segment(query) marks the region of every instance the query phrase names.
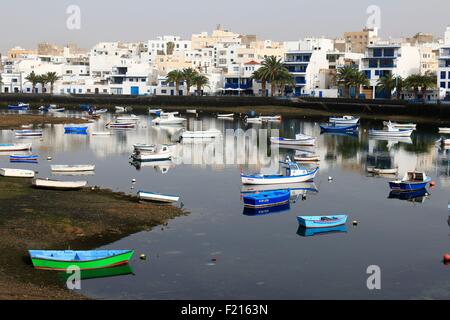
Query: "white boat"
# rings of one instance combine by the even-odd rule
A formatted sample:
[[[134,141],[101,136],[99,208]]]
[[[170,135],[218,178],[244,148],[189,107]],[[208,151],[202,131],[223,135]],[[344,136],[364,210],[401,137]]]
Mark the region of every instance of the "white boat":
[[[111,136],[112,134],[112,132],[108,131],[99,131],[95,132],[92,132],[91,135],[94,136]]]
[[[263,121],[279,121],[283,118],[282,117],[281,115],[278,115],[274,116],[260,116],[259,118]]]
[[[197,110],[195,109],[188,109],[187,108],[186,113],[196,114],[197,112]]]
[[[439,133],[450,134],[450,128],[442,127],[439,128]]]
[[[155,151],[156,147],[156,145],[143,144],[137,143],[138,144],[134,144],[133,147],[135,151],[151,151],[151,152]]]
[[[58,108],[57,105],[53,104],[51,104],[47,109],[48,112],[53,113],[60,112],[64,112],[65,110],[65,108],[63,107]]]
[[[103,114],[108,112],[108,109],[104,108],[104,109],[93,110],[92,112],[92,116],[93,115]]]
[[[320,161],[320,156],[318,155],[310,155],[304,154],[302,155],[294,155],[294,160],[300,162],[316,162]]]
[[[168,146],[166,145],[159,145],[152,151],[143,151],[139,150],[135,151],[133,155],[132,156],[133,159],[137,161],[152,161],[167,160],[172,158],[172,153]]]
[[[377,130],[373,129],[369,130],[369,135],[372,136],[377,136],[402,137],[410,137],[413,131],[413,129],[403,129],[395,128],[391,126],[388,126],[387,129],[383,130]]]
[[[31,143],[27,143],[25,144],[0,144],[0,151],[18,151],[27,150],[31,150],[32,146],[32,144]]]
[[[179,200],[179,196],[171,195],[156,193],[151,192],[139,191],[138,194],[139,199],[143,200],[161,202],[169,203],[176,202]]]
[[[386,175],[393,174],[397,174],[398,172],[398,168],[383,168],[385,169],[377,168],[373,168],[372,171],[372,173],[381,175],[386,174]]]
[[[160,113],[164,110],[160,109],[153,109],[149,108],[149,110],[148,108],[149,114],[155,114]]]
[[[124,129],[135,128],[137,124],[135,123],[137,122],[117,122],[113,123],[109,123],[105,126],[109,128],[120,129]]]
[[[54,172],[76,172],[91,171],[95,171],[95,165],[89,165],[91,164],[87,165],[51,165],[51,170]]]
[[[202,131],[184,131],[180,136],[184,139],[193,139],[210,138],[214,138],[219,137],[223,134],[220,130],[214,129],[208,129],[210,130]]]
[[[257,174],[253,175],[247,175],[241,174],[241,180],[242,184],[257,185],[282,184],[303,182],[312,181],[316,175],[319,170],[318,167],[311,170],[307,170],[306,168],[300,167],[297,163],[293,162],[288,158],[286,162],[281,162],[284,171],[282,174],[270,175]]]
[[[330,123],[341,124],[356,124],[359,122],[360,118],[358,117],[359,118],[352,116],[344,116],[342,117],[330,117],[329,120]]]
[[[245,121],[248,123],[262,123],[263,120],[259,117],[255,117],[253,118],[245,118]]]
[[[87,181],[64,181],[45,179],[34,179],[32,183],[34,187],[41,188],[51,189],[72,190],[81,189],[87,185]]]
[[[0,175],[6,177],[11,177],[28,178],[32,178],[35,176],[35,172],[31,170],[16,169],[6,168],[0,168]]]
[[[416,124],[410,123],[399,123],[388,121],[384,121],[383,124],[384,126],[389,127],[389,126],[394,128],[403,129],[411,129],[416,130]]]
[[[314,146],[315,144],[315,138],[313,137],[302,134],[297,134],[295,138],[296,139],[292,139],[277,137],[271,137],[270,141],[275,144],[286,145],[308,146]]]
[[[220,118],[232,118],[234,117],[234,113],[230,113],[228,114],[218,114],[217,117]]]
[[[16,130],[15,132],[15,136],[20,137],[27,137],[42,136],[43,134],[43,130]]]
[[[115,112],[118,113],[122,113],[126,111],[126,108],[121,106],[115,106]]]
[[[152,124],[159,125],[176,125],[183,124],[186,120],[185,118],[177,117],[172,113],[161,113],[160,116],[152,120]]]
[[[115,122],[117,123],[121,123],[125,122],[126,123],[133,122],[137,122],[139,121],[139,117],[133,114],[132,115],[126,116],[119,116],[115,118]]]

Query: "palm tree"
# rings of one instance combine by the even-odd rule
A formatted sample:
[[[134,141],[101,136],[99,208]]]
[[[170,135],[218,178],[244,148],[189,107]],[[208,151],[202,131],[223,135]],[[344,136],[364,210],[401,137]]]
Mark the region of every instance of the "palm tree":
[[[49,83],[48,79],[47,78],[46,74],[42,75],[38,75],[37,78],[37,83],[40,83],[42,86],[42,93],[44,93],[44,90],[47,83]]]
[[[37,84],[39,81],[38,77],[33,70],[25,79],[31,83],[32,85],[32,93],[35,93],[35,89]]]
[[[424,99],[425,99],[425,95],[427,90],[430,88],[435,88],[437,85],[437,78],[436,74],[427,72],[426,74],[422,76],[422,82],[421,87],[423,98]]]
[[[184,74],[182,71],[178,70],[171,70],[167,75],[167,81],[174,83],[175,83],[176,89],[176,95],[179,95],[179,90],[180,84],[184,79]]]
[[[286,88],[287,85],[294,86],[295,86],[295,82],[293,76],[286,70],[279,75],[279,76],[277,80],[275,80],[276,85],[277,85],[281,92],[280,94],[283,95],[285,94]]]
[[[190,93],[191,83],[192,85],[193,80],[197,75],[198,77],[198,71],[192,68],[186,68],[182,70],[184,81],[185,79],[187,91],[187,95],[191,94]]]
[[[202,91],[203,87],[208,86],[209,82],[209,78],[206,76],[201,74],[197,74],[193,79],[191,83],[197,87],[197,93],[198,95],[202,95]]]
[[[367,78],[366,74],[362,71],[361,71],[354,69],[353,80],[352,78],[352,83],[355,88],[356,97],[357,96],[359,96],[361,89],[362,86],[369,86],[370,84],[368,79]]]
[[[252,79],[256,80],[261,82],[261,86],[262,96],[265,96],[266,94],[267,80],[267,68],[263,67],[262,67],[252,73]]]
[[[352,80],[354,76],[355,70],[355,68],[349,65],[347,65],[343,67],[338,69],[336,78],[338,83],[340,83],[344,88],[344,97],[349,97],[350,95],[349,91],[353,81]]]
[[[400,100],[401,96],[401,92],[402,92],[405,86],[405,84],[404,80],[401,76],[397,76],[395,79],[395,87],[397,100]]]
[[[47,81],[50,85],[50,93],[53,94],[54,84],[56,81],[60,79],[56,72],[48,72],[45,76]]]
[[[388,74],[390,75],[381,76],[377,82],[377,90],[380,91],[385,91],[387,95],[387,98],[390,99],[392,98],[392,91],[396,86],[396,78],[392,75]]]
[[[414,74],[407,77],[404,82],[406,87],[409,89],[411,89],[414,91],[415,99],[419,98],[418,97],[419,88],[422,86],[423,80],[422,75],[418,74]]]
[[[273,96],[275,91],[276,83],[280,78],[283,73],[287,71],[287,70],[282,63],[282,60],[277,58],[276,56],[268,56],[270,57],[266,57],[262,63],[262,67],[265,68],[266,72],[266,79],[270,82],[271,92],[271,96]]]

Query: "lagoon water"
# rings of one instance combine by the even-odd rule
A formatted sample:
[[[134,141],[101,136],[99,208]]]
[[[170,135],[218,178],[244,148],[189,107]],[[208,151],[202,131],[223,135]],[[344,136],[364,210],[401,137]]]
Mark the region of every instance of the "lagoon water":
[[[221,149],[202,144],[181,143],[175,146],[182,157],[170,162],[133,166],[129,161],[133,143],[175,143],[179,134],[177,127],[156,127],[151,125],[149,116],[142,114],[138,129],[129,131],[114,131],[114,136],[65,135],[62,125],[44,126],[43,142],[38,138],[20,140],[33,142],[33,153],[41,156],[38,164],[11,164],[5,155],[0,156],[0,166],[33,169],[39,172],[38,176],[62,179],[86,179],[90,184],[130,193],[142,190],[180,195],[183,208],[189,213],[152,230],[131,235],[101,249],[135,249],[136,254],[131,264],[133,274],[114,277],[86,280],[82,282],[82,294],[99,299],[384,299],[450,298],[450,267],[441,262],[443,254],[450,251],[450,234],[448,206],[450,198],[450,163],[447,151],[436,147],[435,142],[439,137],[436,127],[419,125],[411,140],[375,140],[368,137],[367,129],[383,127],[381,121],[363,121],[358,136],[321,134],[317,120],[287,118],[278,123],[244,125],[243,120],[219,120],[209,116],[188,116],[187,128],[194,129],[278,129],[281,137],[293,137],[300,132],[318,137],[316,152],[321,156],[320,171],[315,180],[287,210],[259,215],[244,214],[241,191],[240,172],[274,172],[266,163],[211,163],[212,157],[225,158],[234,152],[253,153],[251,145]],[[427,194],[410,199],[389,198],[388,181],[395,177],[375,177],[367,173],[367,165],[399,166],[400,175],[415,168],[425,171],[436,183],[436,187],[427,190]],[[320,215],[346,213],[350,218],[345,229],[329,234],[304,234],[298,230],[297,215]],[[83,164],[96,163],[95,175],[79,177],[52,176],[49,164]],[[293,157],[295,149],[279,149],[279,158],[266,140],[260,139],[257,150],[275,163],[286,155]],[[381,290],[369,290],[367,286],[367,268],[373,264],[381,268]],[[114,115],[106,114],[103,118],[89,125],[89,131],[105,131],[104,125]],[[5,130],[0,133],[2,143],[17,141],[12,131]],[[146,254],[147,260],[139,260],[139,254]],[[357,226],[351,225],[353,220],[359,221]]]

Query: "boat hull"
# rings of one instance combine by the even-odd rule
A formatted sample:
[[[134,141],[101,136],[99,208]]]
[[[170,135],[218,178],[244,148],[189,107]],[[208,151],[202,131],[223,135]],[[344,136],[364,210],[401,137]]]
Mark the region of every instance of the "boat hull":
[[[389,182],[389,187],[390,185],[391,190],[396,191],[405,192],[417,190],[425,189],[430,180],[426,180],[428,181],[420,182],[411,182],[397,181],[393,181]]]
[[[137,193],[140,200],[169,203],[176,202],[179,200],[179,197],[174,195],[167,195],[155,193],[147,192],[141,192],[143,191]]]
[[[326,228],[335,227],[343,225],[345,225],[347,221],[347,215],[334,215],[332,216],[298,216],[297,218],[299,225],[305,228]],[[326,220],[325,220],[321,218],[326,218]]]
[[[290,199],[290,190],[278,190],[276,191],[271,191],[252,194],[245,195],[243,198],[244,204],[245,207],[254,208],[264,208],[268,207],[277,206],[288,203]]]
[[[316,169],[303,175],[295,176],[263,176],[265,175],[259,176],[253,176],[241,175],[241,180],[242,184],[247,185],[259,185],[282,184],[287,184],[305,182],[313,180],[320,168],[316,168]]]
[[[39,253],[45,253],[45,251],[29,250],[29,252],[33,265],[37,269],[49,270],[66,271],[70,267],[76,266],[82,270],[91,270],[96,269],[113,267],[128,264],[132,257],[135,252],[131,250],[121,253],[96,259],[92,260],[81,261],[77,260],[57,260],[45,257]],[[105,255],[107,252],[105,250]]]

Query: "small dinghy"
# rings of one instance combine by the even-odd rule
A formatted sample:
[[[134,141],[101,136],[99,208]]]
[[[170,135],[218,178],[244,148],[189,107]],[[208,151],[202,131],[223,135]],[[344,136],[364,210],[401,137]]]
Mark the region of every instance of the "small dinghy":
[[[108,128],[115,129],[129,129],[136,128],[137,125],[136,122],[117,122],[113,123],[110,123],[106,124],[107,129]]]
[[[14,162],[29,161],[33,161],[33,162],[38,160],[39,156],[37,155],[18,155],[12,154],[14,155],[10,155],[9,160],[10,158],[10,162]]]
[[[319,162],[320,160],[320,156],[318,155],[298,154],[300,155],[295,154],[297,155],[294,155],[294,160],[300,162]]]
[[[386,128],[388,129],[382,130],[377,130],[373,129],[369,130],[369,135],[371,136],[392,137],[410,137],[413,132],[413,129],[400,129],[390,126]]]
[[[115,118],[115,122],[118,123],[128,123],[139,122],[139,117],[133,114],[134,115],[124,116],[120,116]]]
[[[299,225],[305,228],[327,228],[340,226],[346,224],[348,216],[346,215],[335,215],[331,216],[298,216],[297,218]]]
[[[52,104],[52,105],[47,106],[49,107],[44,107],[44,111],[46,111],[50,113],[57,113],[64,112],[65,110],[65,108],[63,107],[58,108],[57,105]]]
[[[258,193],[248,194],[243,197],[244,205],[245,207],[254,208],[261,208],[281,205],[289,202],[291,194],[289,190],[277,190],[273,191],[269,191],[263,192]]]
[[[34,187],[39,188],[49,189],[70,190],[75,190],[80,189],[86,186],[87,185],[87,181],[64,181],[45,179],[34,179],[32,183]]]
[[[439,133],[448,134],[450,134],[450,128],[440,127],[439,129]]]
[[[113,133],[109,131],[100,131],[96,132],[92,132],[91,135],[94,136],[109,136],[113,135]]]
[[[260,116],[259,118],[263,121],[281,121],[282,117],[281,115],[277,115],[275,116]]]
[[[359,117],[349,116],[345,116],[341,117],[330,117],[329,120],[330,123],[341,124],[350,125],[354,124],[353,125],[358,123],[360,119]]]
[[[56,172],[81,172],[86,171],[90,172],[91,171],[95,171],[95,165],[51,165],[51,171]]]
[[[234,118],[234,113],[231,113],[227,114],[218,114],[217,117],[220,118]]]
[[[215,129],[208,129],[210,130],[202,131],[185,131],[181,134],[181,138],[186,139],[193,139],[212,138],[216,138],[221,136],[222,134],[223,133],[219,130]]]
[[[312,170],[308,170],[305,168],[301,167],[296,163],[291,161],[288,157],[285,162],[280,162],[284,171],[282,174],[272,175],[265,175],[261,174],[247,175],[241,174],[241,180],[242,184],[256,185],[279,184],[297,183],[302,182],[312,181],[319,170],[318,167]]]
[[[103,114],[108,112],[108,109],[104,108],[103,109],[95,110],[90,111],[89,113],[92,115],[96,115]]]
[[[251,117],[249,118],[247,117],[244,119],[246,123],[262,123],[263,120],[259,117]]]
[[[169,203],[176,202],[179,200],[179,196],[156,193],[143,191],[139,191],[138,194],[139,199],[142,200]]]
[[[145,144],[141,144],[139,142],[138,144],[134,144],[133,147],[135,151],[145,151],[154,152],[156,148],[156,145]]]
[[[172,158],[172,153],[168,146],[166,145],[159,145],[161,146],[157,146],[151,151],[137,150],[132,156],[133,160],[145,162],[143,161],[153,161],[168,160]]]
[[[0,144],[0,151],[16,151],[31,150],[32,148],[32,144],[30,143],[26,143],[28,144]]]
[[[368,172],[371,173],[379,175],[393,175],[398,173],[398,168],[379,168],[371,167],[373,168],[368,168]]]
[[[275,144],[286,145],[307,146],[314,146],[315,144],[315,138],[313,137],[302,134],[297,134],[295,138],[296,139],[292,139],[277,137],[271,137],[270,141]]]
[[[259,216],[272,214],[286,212],[290,210],[290,202],[288,202],[283,204],[274,206],[259,208],[248,207],[244,207],[243,214],[247,216]]]
[[[187,120],[184,118],[176,117],[174,113],[161,113],[160,116],[152,120],[152,124],[159,125],[178,125],[182,124]]]
[[[11,110],[28,110],[30,106],[29,105],[29,104],[24,103],[20,102],[16,105],[8,105],[8,109]]]
[[[358,124],[354,124],[346,125],[334,123],[330,123],[328,124],[321,124],[320,127],[322,132],[335,132],[340,133],[353,132],[358,130],[359,126]]]
[[[88,127],[84,126],[80,127],[74,126],[70,126],[68,127],[64,127],[64,128],[66,134],[68,133],[83,134],[87,134],[87,131]]]
[[[82,270],[89,270],[119,266],[128,264],[134,254],[134,250],[101,250],[79,251],[65,250],[67,251],[39,250],[29,250],[29,254],[34,267],[37,269],[65,271],[71,266],[75,266]]]
[[[407,191],[418,190],[426,188],[427,184],[431,182],[431,178],[426,176],[425,172],[409,171],[411,172],[407,172],[402,180],[397,180],[389,182],[389,185],[392,190],[401,191]]]
[[[16,130],[15,132],[15,136],[18,137],[32,137],[41,136],[43,135],[43,131],[41,130]]]
[[[0,175],[5,177],[9,177],[28,178],[32,178],[35,176],[35,172],[31,170],[16,169],[6,168],[0,168]]]
[[[416,130],[416,124],[410,123],[399,123],[388,121],[384,121],[383,124],[386,127],[391,127],[399,129],[409,129]]]
[[[118,113],[124,113],[126,110],[126,108],[121,106],[115,106],[115,112]]]
[[[148,108],[149,114],[159,114],[164,110],[160,109],[153,109],[149,108],[149,110]]]
[[[187,108],[186,113],[195,114],[197,113],[197,110],[195,109],[188,109]]]

